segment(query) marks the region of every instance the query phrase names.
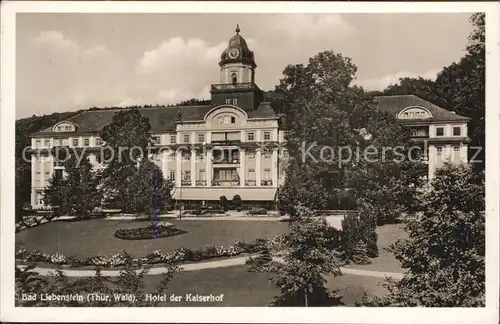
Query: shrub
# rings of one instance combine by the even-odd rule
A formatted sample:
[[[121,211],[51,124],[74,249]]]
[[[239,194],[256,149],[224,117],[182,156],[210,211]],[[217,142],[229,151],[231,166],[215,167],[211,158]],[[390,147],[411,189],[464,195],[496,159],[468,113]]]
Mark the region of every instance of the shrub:
[[[342,226],[341,241],[342,251],[344,259],[356,262],[364,259],[362,254],[364,253],[369,257],[374,257],[378,256],[377,235],[375,231],[375,225],[372,220],[365,218],[364,219],[358,215],[354,214],[347,214],[341,222]]]
[[[264,208],[260,208],[252,207],[248,212],[249,215],[265,215],[267,214],[267,210]]]
[[[228,199],[227,201],[226,195],[225,197],[224,195],[219,198],[220,200],[220,206],[221,208],[224,212],[227,211]]]
[[[236,211],[241,211],[242,200],[240,196],[241,195],[236,194],[235,196],[234,194],[233,201],[234,209],[238,210]]]

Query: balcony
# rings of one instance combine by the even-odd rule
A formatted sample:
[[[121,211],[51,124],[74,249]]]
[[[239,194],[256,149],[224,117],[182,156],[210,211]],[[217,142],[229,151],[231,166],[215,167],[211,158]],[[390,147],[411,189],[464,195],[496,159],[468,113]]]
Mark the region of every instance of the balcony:
[[[182,180],[181,182],[181,186],[191,186],[192,183],[191,180]]]
[[[216,141],[211,141],[211,144],[215,146],[238,146],[241,144],[241,140],[214,140]]]
[[[273,185],[273,181],[271,180],[261,180],[261,186],[271,186]]]
[[[245,186],[256,186],[256,181],[254,180],[246,180],[245,182]]]
[[[207,181],[205,180],[196,180],[196,186],[207,186]]]
[[[212,181],[212,186],[217,186],[228,187],[239,186],[240,184],[240,180],[236,179],[237,180],[217,180],[217,179]]]
[[[254,83],[250,82],[246,83],[239,83],[219,84],[212,84],[211,89],[213,91],[219,91],[233,89],[252,89],[256,87]]]
[[[240,163],[239,159],[218,159],[214,158],[213,160],[212,158],[212,163],[215,164],[238,164]]]

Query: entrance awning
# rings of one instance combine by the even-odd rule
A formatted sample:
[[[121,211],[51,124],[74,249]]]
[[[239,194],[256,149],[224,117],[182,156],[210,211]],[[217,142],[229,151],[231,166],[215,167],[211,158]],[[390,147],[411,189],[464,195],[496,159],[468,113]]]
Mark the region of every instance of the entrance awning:
[[[220,196],[225,196],[230,201],[236,194],[240,195],[241,199],[245,201],[274,201],[277,188],[259,187],[250,188],[246,187],[242,188],[238,187],[230,188],[213,187],[201,188],[184,187],[180,188],[175,188],[173,194],[173,199],[184,200],[219,200]]]

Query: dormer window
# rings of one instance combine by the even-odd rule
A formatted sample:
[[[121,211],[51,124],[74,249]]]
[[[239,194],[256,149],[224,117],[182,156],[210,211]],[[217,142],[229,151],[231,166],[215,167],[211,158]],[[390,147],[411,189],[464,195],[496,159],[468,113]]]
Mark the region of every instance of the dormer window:
[[[62,121],[53,127],[53,131],[58,132],[72,132],[76,131],[76,128],[74,124],[70,122],[66,121]]]

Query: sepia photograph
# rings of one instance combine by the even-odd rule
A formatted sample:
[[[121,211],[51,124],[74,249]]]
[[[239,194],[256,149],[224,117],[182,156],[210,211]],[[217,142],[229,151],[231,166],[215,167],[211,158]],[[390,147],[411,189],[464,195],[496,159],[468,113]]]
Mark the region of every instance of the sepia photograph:
[[[2,62],[1,145],[2,321],[33,320],[110,320],[215,321],[232,320],[262,322],[286,319],[322,323],[426,320],[456,322],[498,323],[499,102],[494,90],[498,85],[498,8],[493,3],[453,8],[459,4],[447,3],[444,10],[427,2],[413,12],[407,7],[380,11],[377,6],[328,7],[294,3],[290,10],[285,3],[226,4],[216,2],[210,9],[194,4],[155,4],[85,3],[89,8],[62,1],[60,7],[14,2],[2,5]]]

